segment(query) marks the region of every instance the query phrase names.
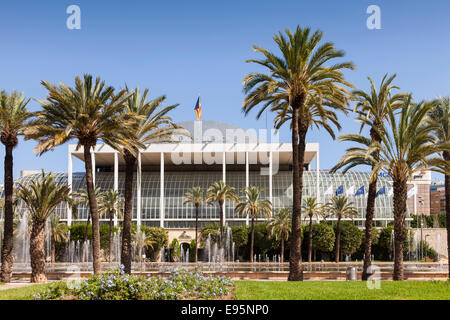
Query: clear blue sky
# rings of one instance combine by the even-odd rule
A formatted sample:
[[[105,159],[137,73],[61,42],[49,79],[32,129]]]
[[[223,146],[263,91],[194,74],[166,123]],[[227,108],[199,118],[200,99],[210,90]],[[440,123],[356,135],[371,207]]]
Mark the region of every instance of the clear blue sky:
[[[7,90],[18,89],[28,97],[44,99],[47,93],[40,84],[41,79],[73,85],[74,76],[87,72],[101,77],[109,84],[117,87],[130,86],[148,87],[153,96],[167,94],[167,103],[179,103],[180,107],[172,116],[178,121],[194,119],[195,115],[193,109],[198,93],[202,95],[203,119],[227,122],[245,128],[266,128],[266,120],[255,121],[255,112],[245,118],[241,112],[243,96],[241,80],[246,73],[258,70],[254,65],[244,63],[246,59],[258,57],[251,49],[254,44],[274,50],[273,36],[277,31],[302,25],[325,31],[325,40],[333,41],[337,48],[345,50],[347,59],[356,63],[357,70],[348,73],[348,78],[356,87],[368,89],[367,76],[372,76],[378,82],[386,72],[399,74],[396,82],[404,91],[413,93],[417,99],[429,99],[449,94],[450,62],[448,58],[450,43],[447,39],[450,29],[450,2],[445,0],[421,1],[368,1],[362,0],[330,1],[210,1],[3,1],[0,8],[0,88]],[[23,168],[67,171],[67,144],[38,158],[33,153],[34,142],[21,142],[15,153],[15,178]],[[334,141],[324,132],[311,131],[306,138],[310,142],[319,142],[321,147],[321,168],[330,168],[344,151],[346,146]],[[382,30],[367,30],[366,25],[366,9],[371,3],[381,6]],[[71,3],[81,7],[81,30],[66,29],[66,9]],[[351,117],[341,116],[342,132],[354,132],[358,127]],[[281,139],[287,142],[291,140],[287,128],[281,131]],[[29,107],[35,111],[40,105],[33,100]],[[82,162],[76,162],[73,169],[83,170]],[[0,179],[3,184],[3,165],[0,165]],[[0,157],[4,158],[4,150],[1,146]]]

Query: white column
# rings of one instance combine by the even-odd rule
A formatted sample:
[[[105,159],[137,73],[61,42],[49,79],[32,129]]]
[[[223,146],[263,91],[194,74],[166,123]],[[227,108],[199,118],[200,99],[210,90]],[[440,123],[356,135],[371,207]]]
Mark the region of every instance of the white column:
[[[72,187],[72,154],[70,150],[70,146],[69,145],[68,158],[68,185],[70,192],[71,194],[73,190]],[[72,209],[70,205],[68,203],[67,206],[67,224],[70,226],[72,222]]]
[[[136,195],[137,203],[136,207],[137,215],[137,224],[138,228],[140,227],[141,223],[141,182],[142,175],[141,166],[141,154],[138,150],[137,161],[137,182],[136,180],[137,186],[137,190]]]
[[[415,192],[414,195],[414,215],[417,215],[417,192]],[[413,188],[415,188],[415,184],[413,184]]]
[[[249,159],[248,152],[245,153],[246,170],[246,188],[250,187],[249,186]],[[249,216],[247,213],[246,220],[246,226],[250,225],[249,224]]]
[[[95,191],[95,187],[96,171],[96,167],[95,162],[96,164],[95,155],[95,147],[93,147],[93,151],[91,152],[92,164],[92,171],[93,181],[94,189]]]
[[[319,204],[321,200],[320,189],[319,184],[320,186],[320,166],[319,151],[318,149],[316,156],[316,195],[317,201]]]
[[[269,200],[272,204],[273,205],[272,189],[273,185],[273,154],[271,150],[269,153]]]
[[[118,152],[114,152],[114,190],[117,191],[118,191]],[[116,214],[114,218],[114,226],[117,226],[118,224],[118,214]],[[116,208],[116,210],[117,210],[121,208]]]
[[[164,203],[164,154],[165,153],[161,152],[160,157],[160,227],[164,227],[165,212]]]
[[[222,167],[223,175],[223,181],[225,185],[226,181],[226,153],[227,152],[223,151],[223,155],[222,159],[223,163]],[[225,202],[224,200],[223,207],[223,222],[225,226],[226,217],[226,213],[225,211],[226,207]]]

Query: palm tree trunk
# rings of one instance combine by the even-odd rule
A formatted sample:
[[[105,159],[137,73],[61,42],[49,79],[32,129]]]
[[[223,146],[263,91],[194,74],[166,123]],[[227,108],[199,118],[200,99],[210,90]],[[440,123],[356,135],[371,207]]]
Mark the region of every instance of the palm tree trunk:
[[[309,238],[308,249],[308,262],[311,263],[312,261],[312,215],[310,215],[309,229],[309,233],[308,238]]]
[[[404,273],[403,266],[403,248],[405,224],[406,209],[407,195],[407,181],[395,179],[393,182],[394,194],[393,198],[394,206],[394,267],[393,280],[403,280]]]
[[[366,211],[365,228],[364,249],[364,260],[362,276],[363,281],[367,280],[368,277],[367,270],[371,264],[371,256],[372,238],[373,220],[375,208],[375,204],[377,183],[377,179],[369,184],[367,204]]]
[[[45,221],[33,218],[32,226],[32,230],[30,240],[30,248],[31,270],[32,268],[31,277],[31,283],[41,283],[46,282],[47,279],[45,273],[45,251],[44,247],[45,241]]]
[[[369,184],[367,204],[366,208],[365,227],[364,252],[364,259],[362,275],[362,281],[366,281],[368,277],[367,270],[371,264],[372,233],[373,227],[373,220],[375,209],[376,192],[377,182],[377,178]],[[371,127],[370,133],[371,139],[380,143],[381,139],[378,132],[383,132],[383,129],[378,125],[378,131]],[[374,156],[378,162],[379,156],[379,152],[376,152]]]
[[[132,229],[131,231],[133,204],[133,178],[134,170],[136,159],[128,150],[125,150],[124,155],[126,165],[125,168],[125,190],[124,194],[125,200],[124,205],[123,228],[122,240],[121,257],[121,263],[124,267],[124,271],[129,274],[131,274],[132,246],[131,240]]]
[[[112,249],[113,235],[112,231],[113,225],[113,215],[111,211],[109,213],[109,263],[111,263],[112,259]]]
[[[284,261],[284,237],[282,234],[281,243],[281,251],[280,260],[282,264]]]
[[[254,228],[255,230],[254,222],[254,217],[252,214],[251,227],[251,236],[250,253],[250,262],[252,263],[254,262],[253,258],[254,254]]]
[[[196,214],[195,231],[195,261],[197,264],[198,260],[198,226],[199,206],[200,205],[196,204]]]
[[[447,254],[449,261],[450,259],[450,174],[446,174],[445,177],[445,202],[446,218],[447,240],[448,256]],[[444,152],[444,159],[449,162],[450,162],[450,152]],[[450,280],[450,261],[448,264],[449,272],[448,277]]]
[[[303,272],[301,252],[301,207],[303,178],[303,168],[305,144],[306,129],[302,127],[300,131],[299,124],[299,108],[303,103],[305,97],[301,97],[298,101],[293,101],[291,104],[293,108],[292,125],[292,142],[293,164],[293,199],[292,222],[292,231],[290,248],[289,267],[289,272],[288,281],[303,281]]]
[[[220,213],[220,245],[222,245],[222,241],[224,233],[224,229],[223,212],[223,201],[219,201]]]
[[[335,262],[337,263],[339,262],[340,252],[340,242],[341,228],[340,221],[341,223],[341,218],[339,215],[337,222],[337,231],[335,249]]]
[[[93,262],[93,271],[95,275],[101,273],[100,248],[100,240],[99,221],[97,201],[95,191],[93,180],[92,167],[92,160],[90,150],[92,146],[84,145],[84,158],[85,162],[86,178],[87,190],[89,202],[90,213],[92,220],[92,240]]]
[[[3,242],[1,256],[1,270],[0,281],[7,283],[11,281],[13,261],[13,221],[14,217],[13,208],[13,146],[9,145],[5,145],[4,175],[4,192],[5,196],[4,219],[4,223]]]

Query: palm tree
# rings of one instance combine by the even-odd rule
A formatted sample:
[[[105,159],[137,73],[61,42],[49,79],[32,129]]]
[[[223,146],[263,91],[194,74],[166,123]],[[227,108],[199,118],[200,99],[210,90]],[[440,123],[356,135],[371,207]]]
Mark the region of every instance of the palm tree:
[[[346,218],[351,218],[358,215],[358,212],[353,203],[348,201],[347,197],[343,196],[335,196],[330,199],[330,202],[326,205],[326,209],[329,213],[331,215],[337,218],[337,230],[336,234],[335,257],[335,262],[338,263],[340,255],[340,246],[341,224],[341,219]]]
[[[255,220],[259,217],[267,218],[271,216],[272,208],[272,203],[268,200],[261,198],[261,193],[265,191],[261,188],[255,186],[251,186],[243,190],[244,196],[240,199],[235,208],[235,213],[238,214],[251,217],[251,233],[250,256],[250,262],[253,263],[254,242],[254,238]]]
[[[204,200],[209,204],[212,204],[216,202],[219,204],[220,220],[220,241],[222,241],[224,233],[224,214],[223,209],[225,201],[229,200],[235,202],[239,200],[239,198],[234,187],[229,186],[231,185],[226,184],[222,181],[218,181],[213,183],[207,190]]]
[[[112,253],[113,231],[113,220],[116,214],[122,220],[122,212],[119,208],[123,207],[123,202],[120,198],[120,192],[115,190],[108,190],[100,193],[99,206],[99,211],[100,215],[105,215],[109,220],[109,250],[108,254],[109,258],[109,264],[112,260]]]
[[[308,256],[308,262],[311,263],[312,261],[312,220],[314,216],[318,216],[323,217],[323,206],[319,203],[317,202],[316,198],[312,197],[309,197],[305,199],[304,204],[302,207],[302,209],[306,216],[309,217],[309,223]]]
[[[33,114],[26,109],[26,107],[30,99],[25,99],[22,93],[14,91],[10,95],[4,91],[0,91],[0,139],[5,148],[4,173],[4,192],[5,196],[4,213],[4,224],[3,239],[1,255],[1,265],[0,282],[11,282],[13,259],[13,222],[14,218],[13,205],[13,150],[18,144],[18,137],[23,135],[27,126],[27,122]]]
[[[125,113],[135,119],[136,128],[128,133],[128,140],[133,142],[132,144],[126,143],[121,149],[125,162],[125,174],[124,211],[122,241],[121,256],[121,263],[124,267],[125,273],[131,273],[132,247],[132,226],[131,228],[133,205],[133,177],[139,149],[151,143],[157,143],[167,141],[171,141],[173,135],[179,127],[174,124],[168,113],[179,105],[163,106],[162,105],[167,97],[163,95],[153,100],[147,100],[149,90],[145,89],[141,97],[139,87],[125,100]]]
[[[138,249],[138,261],[142,261],[143,256],[142,254],[142,250],[149,247],[152,248],[155,243],[154,239],[152,239],[151,235],[146,233],[138,228],[136,232],[134,241],[137,249]]]
[[[281,241],[281,251],[280,258],[282,264],[284,261],[284,243],[288,240],[291,230],[292,216],[290,208],[280,208],[274,215],[269,222],[268,227],[270,231],[271,236],[275,236],[275,239]]]
[[[47,101],[39,101],[43,109],[37,113],[37,118],[26,132],[26,139],[35,139],[39,142],[35,148],[35,152],[42,154],[72,139],[77,140],[77,149],[83,147],[86,176],[86,188],[88,193],[90,213],[92,220],[92,234],[93,266],[94,274],[101,273],[100,250],[100,239],[98,207],[93,180],[93,173],[91,151],[100,140],[117,150],[123,145],[131,145],[131,141],[126,136],[136,123],[129,117],[123,116],[123,103],[130,95],[123,90],[114,95],[114,88],[110,86],[106,87],[99,77],[93,82],[92,76],[85,74],[83,80],[76,76],[74,89],[62,83],[57,86],[45,81],[40,82],[48,91]]]
[[[198,260],[198,224],[199,208],[203,203],[204,199],[203,198],[203,190],[199,187],[193,187],[190,191],[186,192],[183,204],[192,203],[195,207],[196,216],[195,231],[195,262],[199,261]]]
[[[29,186],[19,183],[18,197],[23,203],[31,215],[32,221],[32,228],[30,240],[30,252],[32,273],[31,274],[31,282],[36,283],[46,282],[45,267],[45,227],[47,219],[54,213],[57,206],[64,202],[72,204],[72,200],[70,197],[70,188],[66,185],[56,184],[54,174],[46,174],[42,171],[41,177],[30,182]]]
[[[387,73],[382,79],[378,91],[373,81],[370,77],[368,79],[370,83],[370,92],[359,90],[353,91],[353,98],[356,102],[354,111],[357,113],[357,119],[361,124],[359,135],[365,126],[370,127],[370,139],[379,143],[381,142],[380,134],[385,134],[383,130],[383,122],[387,120],[388,114],[388,104],[395,110],[400,107],[402,102],[405,98],[405,94],[398,94],[392,95],[392,91],[399,88],[391,84],[397,75],[388,77]],[[368,275],[367,270],[371,263],[371,256],[373,219],[374,215],[377,184],[377,177],[369,183],[365,222],[364,261],[362,276],[362,280],[367,280]],[[352,159],[351,162],[341,160],[330,172],[334,172],[342,167],[346,166],[343,173],[347,172],[351,168],[358,165],[368,165],[373,169],[375,163],[368,162],[368,159]],[[340,141],[353,141],[354,135],[344,135],[339,137]],[[376,160],[379,156],[376,153],[372,155]]]
[[[450,97],[445,97],[437,100],[434,107],[430,113],[430,121],[435,128],[434,133],[438,144],[442,144],[450,141]],[[447,168],[445,176],[445,201],[446,217],[447,239],[448,255],[450,258],[450,152],[444,150],[442,153],[442,157],[449,165]],[[449,264],[449,279],[450,277],[450,262]]]
[[[51,263],[55,263],[55,261],[56,243],[67,242],[68,240],[68,229],[66,224],[61,222],[60,221],[60,217],[56,214],[52,214],[50,217],[50,223],[51,245]]]
[[[444,173],[447,163],[441,158],[434,156],[437,152],[450,151],[449,141],[438,145],[432,133],[437,129],[435,125],[429,122],[428,115],[435,103],[429,102],[421,102],[415,105],[409,95],[404,102],[398,113],[388,104],[388,116],[383,128],[384,134],[378,134],[381,139],[380,143],[361,136],[354,135],[354,140],[360,146],[348,149],[344,160],[349,161],[367,158],[369,162],[375,164],[370,176],[370,182],[382,171],[392,178],[393,183],[394,221],[394,267],[393,280],[403,280],[403,245],[405,234],[405,225],[407,194],[407,182],[412,179],[414,173],[425,168]],[[373,157],[374,152],[380,155],[378,159]]]
[[[303,279],[303,272],[301,260],[301,210],[303,183],[304,157],[307,131],[311,127],[323,127],[329,132],[333,134],[328,121],[340,127],[333,110],[344,110],[348,100],[348,92],[345,86],[351,86],[344,78],[342,71],[346,69],[354,69],[354,64],[345,62],[341,63],[334,63],[335,58],[343,57],[344,53],[335,49],[334,44],[329,42],[319,45],[324,34],[318,30],[311,35],[309,27],[303,29],[298,26],[294,33],[286,30],[287,37],[281,33],[273,37],[281,52],[282,58],[258,46],[254,46],[254,50],[264,55],[264,59],[256,60],[246,60],[260,65],[268,69],[269,74],[259,73],[253,73],[246,75],[243,81],[246,97],[243,103],[243,110],[246,115],[257,105],[262,104],[262,108],[257,115],[258,119],[269,106],[272,111],[277,111],[282,120],[290,114],[290,126],[292,134],[293,169],[293,190],[292,231],[290,253],[290,271],[288,280],[298,281]],[[282,125],[285,121],[280,121],[278,125]]]

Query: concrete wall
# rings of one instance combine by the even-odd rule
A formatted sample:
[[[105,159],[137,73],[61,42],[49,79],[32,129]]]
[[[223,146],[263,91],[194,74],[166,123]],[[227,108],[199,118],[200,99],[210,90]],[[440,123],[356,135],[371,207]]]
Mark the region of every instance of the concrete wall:
[[[447,244],[447,232],[445,228],[424,228],[423,231],[423,239],[435,250],[442,256],[448,257]],[[420,229],[415,229],[413,230],[419,234],[420,237]],[[440,242],[438,244],[438,238],[440,238]]]
[[[190,244],[191,240],[196,238],[195,237],[195,230],[193,229],[165,229],[168,231],[169,241],[169,246],[174,238],[177,238],[180,244],[185,243]],[[199,239],[199,243],[200,241],[200,229],[199,227],[198,233]]]

